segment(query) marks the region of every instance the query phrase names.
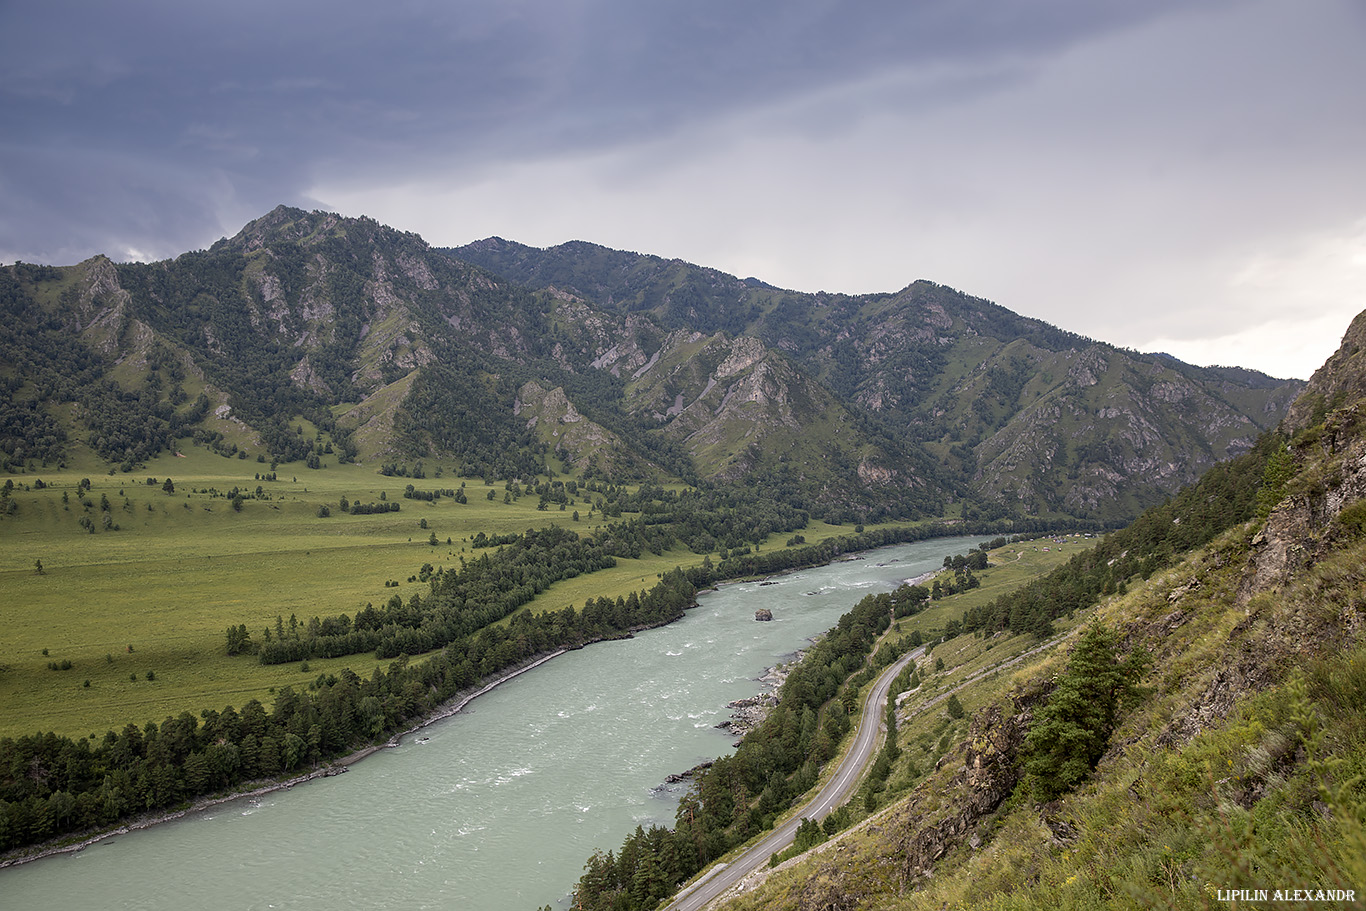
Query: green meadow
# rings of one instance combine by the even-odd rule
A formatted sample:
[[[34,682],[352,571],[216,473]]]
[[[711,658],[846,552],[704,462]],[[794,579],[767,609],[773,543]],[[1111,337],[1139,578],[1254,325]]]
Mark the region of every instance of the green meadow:
[[[278,687],[305,686],[319,675],[349,667],[363,676],[388,663],[361,656],[270,666],[226,654],[226,628],[244,623],[257,642],[277,623],[347,613],[428,590],[417,578],[423,566],[455,568],[475,554],[469,543],[477,533],[506,534],[557,523],[589,531],[602,520],[587,495],[564,508],[538,509],[535,494],[515,497],[502,485],[464,479],[466,501],[404,499],[408,484],[419,490],[460,488],[462,481],[445,466],[429,464],[424,479],[382,476],[373,466],[281,464],[271,473],[270,465],[187,446],[126,475],[91,465],[10,476],[12,511],[0,513],[0,737],[49,731],[81,737],[180,714],[241,705],[254,697],[269,706]],[[700,555],[677,548],[555,584],[524,610],[553,610],[650,588],[671,568],[699,563]],[[983,588],[935,604],[916,625],[939,625],[974,600],[1056,562],[1060,551],[1029,543],[982,577]],[[351,516],[341,510],[342,498],[354,504],[398,502],[400,511]],[[815,521],[801,531],[806,543],[816,543],[850,529]],[[235,489],[244,496],[237,509],[228,495]],[[776,536],[760,547],[784,547]]]
[[[581,497],[571,508],[539,511],[535,494],[504,501],[506,489],[466,479],[466,505],[446,497],[430,502],[402,498],[407,484],[421,490],[460,488],[462,480],[429,464],[426,479],[381,476],[371,465],[332,465],[313,471],[299,463],[278,465],[274,481],[260,479],[271,467],[253,460],[228,459],[190,446],[182,456],[164,455],[132,474],[77,469],[12,475],[14,511],[0,520],[0,737],[50,730],[74,737],[159,720],[184,710],[220,709],[256,698],[269,705],[275,687],[305,685],[319,674],[348,666],[366,676],[381,662],[359,657],[312,661],[306,673],[298,665],[262,666],[252,658],[226,656],[226,627],[244,623],[257,641],[280,619],[335,615],[428,590],[416,577],[423,565],[457,567],[475,533],[512,533],[553,523],[591,529],[599,517]],[[532,609],[556,609],[602,595],[614,596],[654,585],[658,573],[702,559],[682,550],[639,561],[621,560],[615,569],[563,582],[532,605]],[[353,516],[340,511],[343,496],[353,503],[398,502],[401,511]],[[238,511],[226,495],[235,487],[245,495]],[[102,497],[109,501],[110,530],[103,529]],[[174,482],[174,494],[162,489],[167,476]]]
[[[901,628],[908,633],[918,628],[927,639],[941,635],[949,621],[961,619],[967,610],[984,605],[1030,581],[1046,574],[1075,555],[1091,548],[1098,540],[1078,533],[1056,535],[1012,543],[990,552],[988,569],[974,572],[980,583],[978,587],[930,602],[928,608],[913,617],[900,620]],[[927,580],[924,585],[931,585],[933,580]]]

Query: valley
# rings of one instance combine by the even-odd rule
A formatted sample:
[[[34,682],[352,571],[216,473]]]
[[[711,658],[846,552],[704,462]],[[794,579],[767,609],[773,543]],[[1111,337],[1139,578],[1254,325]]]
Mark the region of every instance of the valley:
[[[771,715],[692,783],[670,826],[637,827],[615,851],[595,843],[575,892],[576,908],[646,909],[785,820],[833,770],[881,670],[916,655],[890,682],[885,741],[847,804],[796,826],[796,839],[731,902],[741,908],[1059,907],[1074,888],[1083,907],[1161,893],[1182,906],[1256,878],[1229,861],[1350,886],[1359,828],[1358,750],[1360,609],[1362,318],[1309,384],[1113,348],[929,281],[874,295],[801,294],[685,263],[576,243],[540,250],[497,239],[445,250],[372,221],[280,207],[211,247],[156,264],[9,265],[0,272],[0,452],[7,477],[0,503],[0,581],[7,597],[0,639],[0,846],[18,851],[321,766],[426,718],[454,695],[545,654],[622,639],[682,620],[700,592],[735,579],[768,579],[879,547],[967,534],[978,542],[931,580],[864,598],[845,612],[787,677]],[[1178,817],[1254,834],[1183,841]],[[1231,772],[1205,788],[1192,775],[1214,755]],[[1077,739],[1071,754],[1050,753],[1041,730]],[[1158,811],[1115,811],[1126,794]],[[1018,890],[1004,869],[1036,871]],[[1135,820],[1168,838],[1161,853]]]

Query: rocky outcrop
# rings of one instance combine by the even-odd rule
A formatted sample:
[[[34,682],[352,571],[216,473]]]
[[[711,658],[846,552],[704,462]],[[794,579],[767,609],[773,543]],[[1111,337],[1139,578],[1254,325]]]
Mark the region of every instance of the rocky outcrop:
[[[650,470],[644,461],[636,456],[618,435],[587,418],[575,408],[562,387],[547,389],[534,381],[529,381],[520,388],[514,407],[514,414],[526,421],[526,426],[531,429],[567,462],[575,465],[586,464],[591,460],[608,472],[625,471],[638,473]]]
[[[935,862],[960,845],[981,846],[990,827],[990,819],[1021,779],[1020,754],[1035,705],[1043,696],[1042,689],[1012,693],[1008,712],[999,703],[974,714],[966,743],[941,759],[935,775],[895,808],[870,820],[864,825],[880,846],[878,860],[873,864],[839,841],[823,847],[819,864],[797,887],[794,906],[801,911],[860,908],[860,898],[880,892],[889,880],[897,882],[901,891],[912,888],[917,880],[931,876]]]
[[[934,863],[951,849],[979,834],[980,824],[995,811],[1016,786],[1021,776],[1020,754],[1039,693],[1012,696],[1013,711],[1007,715],[998,703],[979,712],[973,717],[961,764],[942,795],[925,794],[899,808],[891,824],[901,826],[901,874],[906,883],[929,873]],[[931,801],[943,807],[939,813],[925,805]],[[941,766],[951,762],[953,753],[941,759]]]
[[[1272,509],[1263,527],[1252,539],[1248,569],[1239,593],[1244,600],[1259,592],[1283,583],[1297,570],[1309,565],[1334,544],[1338,536],[1358,534],[1361,529],[1345,527],[1340,520],[1346,510],[1366,498],[1366,440],[1358,436],[1362,416],[1358,404],[1328,415],[1321,433],[1301,443],[1301,448],[1319,451],[1299,453],[1301,459],[1312,457],[1321,461],[1309,473],[1311,477],[1296,479],[1296,489]]]
[[[732,710],[730,719],[719,723],[715,727],[737,737],[741,738],[762,723],[777,704],[777,693],[771,692],[733,701],[726,705]]]
[[[1304,392],[1292,403],[1284,423],[1287,432],[1294,433],[1306,429],[1316,422],[1317,416],[1328,409],[1348,406],[1366,396],[1366,310],[1357,315],[1348,328],[1339,349],[1312,376]]]

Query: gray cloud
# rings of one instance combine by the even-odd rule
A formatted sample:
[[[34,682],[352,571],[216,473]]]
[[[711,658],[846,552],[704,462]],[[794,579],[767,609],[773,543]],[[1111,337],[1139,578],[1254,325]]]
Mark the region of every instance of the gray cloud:
[[[36,258],[115,247],[165,253],[233,228],[243,213],[302,200],[310,181],[370,175],[377,169],[444,168],[584,151],[635,141],[729,111],[797,96],[834,81],[855,80],[901,61],[1041,55],[1133,17],[1132,4],[1048,3],[1027,10],[1001,2],[863,4],[854,15],[844,5],[810,0],[740,4],[721,2],[336,3],[310,2],[213,5],[172,2],[9,5],[0,14],[0,100],[9,126],[0,153],[8,211],[0,254]]]
[[[539,244],[581,238],[688,258],[797,287],[884,291],[926,276],[995,298],[1009,307],[1123,344],[1210,339],[1227,330],[1232,308],[1273,311],[1290,267],[1253,288],[1246,263],[1311,263],[1308,248],[1351,251],[1366,195],[1357,153],[1366,137],[1362,11],[1348,1],[1116,3],[990,0],[842,4],[828,0],[645,3],[537,0],[518,2],[258,2],[213,6],[177,2],[59,3],[0,6],[0,260],[74,261],[97,252],[154,259],[205,245],[281,202],[368,214],[452,245],[492,232]],[[1188,292],[1181,318],[1149,302]]]

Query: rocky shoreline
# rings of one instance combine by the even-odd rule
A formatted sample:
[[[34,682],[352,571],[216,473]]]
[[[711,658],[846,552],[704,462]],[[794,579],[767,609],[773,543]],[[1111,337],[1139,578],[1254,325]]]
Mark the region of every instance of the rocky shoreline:
[[[768,687],[767,692],[733,701],[726,705],[733,710],[729,719],[715,726],[737,737],[734,745],[738,746],[743,737],[762,723],[778,703],[778,692],[793,667],[800,662],[805,653],[801,651],[789,662],[769,667],[758,681]]]

